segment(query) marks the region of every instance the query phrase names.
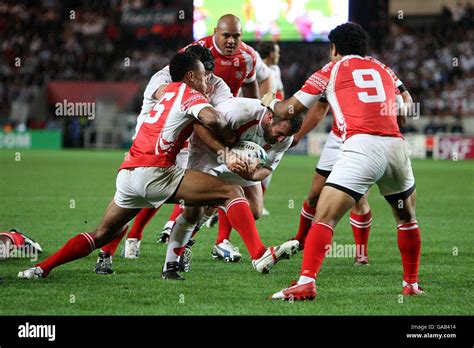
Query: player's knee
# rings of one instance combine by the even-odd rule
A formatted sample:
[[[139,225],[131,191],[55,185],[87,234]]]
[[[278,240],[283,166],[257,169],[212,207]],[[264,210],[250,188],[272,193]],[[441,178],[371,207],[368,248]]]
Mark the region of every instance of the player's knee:
[[[370,206],[366,197],[367,196],[363,196],[354,206],[351,210],[354,214],[360,215],[364,215],[367,214],[370,210]]]
[[[396,202],[392,202],[391,204],[396,216],[398,223],[406,223],[411,222],[416,220],[416,211],[415,207],[416,203],[416,192],[413,192],[411,196],[403,200],[400,200]]]
[[[226,187],[226,191],[227,197],[225,198],[232,199],[237,198],[241,198],[245,197],[244,191],[241,186],[235,185],[228,185],[227,189]]]
[[[316,192],[311,191],[308,196],[307,201],[307,203],[310,207],[315,208],[317,205],[319,197],[319,193],[314,193]]]
[[[114,239],[115,235],[113,234],[117,231],[115,231],[109,227],[101,226],[91,233],[92,238],[93,237],[96,248],[99,248],[105,245]]]
[[[313,218],[313,223],[321,223],[332,226],[333,227],[337,224],[338,220],[338,218],[334,215],[336,214],[331,213],[330,210],[325,207],[323,207],[323,208],[316,211],[316,214],[314,220]]]
[[[201,217],[202,216],[201,212],[203,210],[199,207],[200,208],[194,207],[190,208],[186,207],[183,212],[183,217],[187,222],[192,223],[197,223]]]
[[[252,205],[251,208],[254,219],[257,220],[262,216],[263,209],[263,205],[261,204],[254,204],[256,205]]]
[[[408,209],[398,209],[397,212],[397,223],[401,224],[402,223],[408,223],[416,220],[416,215],[414,210]]]
[[[97,229],[90,233],[89,234],[93,237],[94,241],[96,247],[99,248],[107,244],[106,239],[106,230],[103,228],[97,228]]]

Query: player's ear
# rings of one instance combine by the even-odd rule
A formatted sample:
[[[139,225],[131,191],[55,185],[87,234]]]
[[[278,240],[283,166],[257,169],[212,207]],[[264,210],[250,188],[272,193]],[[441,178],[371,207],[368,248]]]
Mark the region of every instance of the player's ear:
[[[268,120],[269,123],[273,123],[273,118],[274,120],[273,114],[272,112],[268,110],[267,114]]]
[[[191,70],[187,72],[185,76],[188,81],[194,82],[195,78],[194,77],[194,72],[195,71]]]

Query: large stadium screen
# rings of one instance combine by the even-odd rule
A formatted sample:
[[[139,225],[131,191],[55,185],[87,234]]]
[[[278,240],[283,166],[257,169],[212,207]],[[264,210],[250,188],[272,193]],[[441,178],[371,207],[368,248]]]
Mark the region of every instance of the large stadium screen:
[[[196,40],[212,34],[219,17],[225,14],[230,13],[237,15],[241,20],[243,28],[243,40],[252,41],[267,40],[290,41],[327,41],[327,36],[330,30],[340,24],[348,21],[349,0],[224,0],[194,0],[194,36]]]

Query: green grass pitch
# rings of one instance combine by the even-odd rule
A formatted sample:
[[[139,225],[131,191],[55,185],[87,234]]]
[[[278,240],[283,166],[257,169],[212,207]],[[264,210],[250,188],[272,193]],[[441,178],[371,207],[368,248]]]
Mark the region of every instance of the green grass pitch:
[[[320,274],[317,299],[313,302],[293,303],[271,302],[266,298],[298,277],[302,254],[281,262],[267,275],[258,274],[251,266],[249,257],[237,233],[233,232],[232,239],[244,252],[243,260],[236,265],[215,261],[209,256],[217,230],[203,229],[197,237],[191,271],[184,282],[163,281],[159,276],[164,261],[165,247],[154,242],[171,210],[171,205],[163,207],[145,230],[140,260],[124,260],[117,255],[114,259],[115,275],[97,276],[93,271],[97,253],[55,269],[47,279],[36,281],[24,281],[16,278],[17,272],[33,265],[30,259],[11,259],[0,263],[0,275],[6,279],[0,286],[0,315],[456,315],[474,315],[472,288],[474,225],[474,162],[426,161],[413,161],[418,191],[417,217],[422,231],[422,256],[420,270],[420,283],[426,290],[426,296],[400,300],[402,270],[396,239],[396,231],[389,207],[374,187],[369,198],[373,213],[373,223],[369,245],[370,267],[353,268],[351,258],[327,258]],[[0,231],[16,226],[39,241],[45,251],[41,258],[50,255],[77,233],[92,230],[99,221],[106,206],[114,194],[116,171],[123,157],[123,151],[24,151],[2,150],[0,154]],[[257,222],[261,237],[266,245],[281,243],[294,235],[298,224],[300,206],[309,188],[316,158],[287,155],[276,172],[266,198],[266,206],[272,214]],[[354,243],[347,216],[337,226],[334,241],[339,244]]]

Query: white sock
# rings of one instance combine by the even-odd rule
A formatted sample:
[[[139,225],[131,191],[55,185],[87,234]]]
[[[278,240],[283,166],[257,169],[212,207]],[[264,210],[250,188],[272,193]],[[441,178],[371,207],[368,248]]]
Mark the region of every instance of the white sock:
[[[310,277],[304,276],[300,276],[298,281],[298,285],[305,284],[313,282],[315,282],[315,279]]]
[[[164,225],[164,229],[168,228],[172,229],[175,223],[175,221],[169,221]]]
[[[199,227],[201,227],[207,223],[212,216],[211,214],[211,216],[205,215],[203,215],[199,222]]]
[[[163,270],[166,271],[168,262],[175,262],[179,261],[179,256],[175,253],[174,249],[182,247],[186,245],[191,237],[193,231],[195,227],[195,223],[189,223],[181,214],[177,219],[171,232],[169,242],[168,242],[166,258],[164,268]]]
[[[410,283],[411,286],[416,289],[418,289],[418,283],[416,282],[414,283]],[[409,283],[408,283],[405,281],[403,281],[402,284],[403,287],[407,286]]]

